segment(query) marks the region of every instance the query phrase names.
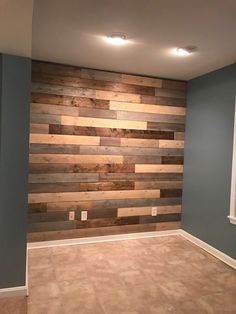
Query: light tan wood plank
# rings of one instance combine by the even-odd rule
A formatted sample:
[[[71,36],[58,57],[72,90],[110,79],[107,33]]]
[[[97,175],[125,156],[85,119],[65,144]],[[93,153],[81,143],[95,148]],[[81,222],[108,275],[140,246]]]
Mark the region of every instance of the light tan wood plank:
[[[61,116],[61,124],[64,125],[84,126],[91,127],[113,128],[124,129],[129,129],[146,130],[147,128],[147,122],[139,121],[120,120],[110,119],[95,118],[81,117],[77,117]]]
[[[147,189],[182,189],[183,185],[183,182],[181,181],[136,181],[135,184],[135,189],[142,189],[140,190]]]
[[[135,173],[182,173],[183,171],[183,165],[166,165],[160,164],[162,165],[154,164],[139,164],[135,165]]]
[[[53,144],[60,144],[64,145],[68,144],[83,145],[99,145],[100,143],[100,137],[92,136],[88,136],[68,135],[61,135],[41,134],[31,134],[30,137],[30,143],[34,143]]]
[[[177,140],[184,140],[185,138],[185,133],[183,132],[174,132],[174,139]]]
[[[147,139],[141,139],[125,138],[121,138],[120,142],[120,146],[129,147],[150,147],[152,148],[159,147],[159,140]]]
[[[30,154],[29,159],[30,163],[111,163],[122,164],[123,162],[123,156],[111,155],[78,155],[58,154]]]
[[[49,132],[49,124],[43,124],[31,123],[30,126],[30,133],[43,134],[48,134]]]
[[[149,113],[158,114],[178,115],[185,116],[186,112],[186,109],[182,107],[164,106],[158,105],[144,104],[134,103],[124,102],[114,101],[110,101],[110,109],[113,110],[119,110],[133,112]]]
[[[132,75],[122,74],[121,81],[123,83],[138,85],[146,86],[157,87],[162,87],[162,80],[160,79],[147,77]]]
[[[184,141],[180,140],[159,140],[159,147],[162,148],[184,148]]]
[[[160,190],[118,190],[116,191],[107,191],[85,192],[75,192],[53,193],[36,193],[38,194],[33,193],[29,194],[29,203],[47,203],[60,201],[65,202],[71,202],[79,200],[79,201],[100,200],[126,199],[141,198],[160,198]]]
[[[156,224],[156,229],[157,231],[168,230],[173,230],[180,229],[181,227],[181,221],[173,221],[169,222],[160,222]]]
[[[79,108],[70,106],[57,105],[49,104],[51,105],[46,104],[36,103],[31,103],[31,113],[44,114],[64,115],[73,116],[78,116],[79,114]]]
[[[138,216],[140,216],[151,215],[153,207],[156,207],[158,215],[163,214],[181,213],[181,206],[179,205],[171,205],[169,206],[160,206],[144,207],[134,207],[122,208],[118,208],[118,217]]]
[[[95,94],[95,98],[100,99],[107,100],[122,101],[126,101],[131,102],[140,103],[141,99],[141,96],[136,94],[129,93],[115,92],[99,90],[96,90]]]

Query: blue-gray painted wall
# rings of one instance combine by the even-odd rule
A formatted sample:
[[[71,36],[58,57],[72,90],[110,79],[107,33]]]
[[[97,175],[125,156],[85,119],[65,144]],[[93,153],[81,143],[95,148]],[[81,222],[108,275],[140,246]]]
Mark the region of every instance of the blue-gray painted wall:
[[[26,244],[27,220],[27,198],[28,156],[29,112],[31,75],[31,60],[26,58],[0,54],[0,288],[4,288],[25,285]]]
[[[230,210],[230,192],[232,161],[233,139],[234,118],[236,86],[236,64],[229,66],[194,79],[188,82],[186,135],[185,150],[184,182],[183,197],[183,204],[182,227],[188,232],[234,258],[236,258],[236,225],[232,225],[227,218]]]

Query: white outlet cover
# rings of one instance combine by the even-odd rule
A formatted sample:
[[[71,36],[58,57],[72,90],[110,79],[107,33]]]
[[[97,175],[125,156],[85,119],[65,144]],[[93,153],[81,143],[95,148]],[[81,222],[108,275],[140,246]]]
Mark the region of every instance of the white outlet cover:
[[[151,215],[153,216],[157,216],[157,207],[152,207]]]
[[[86,221],[87,219],[87,211],[81,211],[81,221]]]
[[[69,220],[75,220],[75,212],[73,211],[69,211]]]

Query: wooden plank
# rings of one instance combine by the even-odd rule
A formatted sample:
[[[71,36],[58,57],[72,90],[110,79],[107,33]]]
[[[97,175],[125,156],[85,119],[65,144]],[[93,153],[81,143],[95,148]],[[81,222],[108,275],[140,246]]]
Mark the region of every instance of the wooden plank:
[[[129,147],[147,147],[151,148],[155,147],[158,148],[159,146],[159,140],[147,139],[139,139],[125,138],[121,138],[120,141],[120,146]]]
[[[156,87],[162,87],[162,81],[161,79],[146,77],[142,76],[130,75],[126,74],[122,74],[121,77],[121,82],[131,84],[147,86]]]
[[[187,87],[187,82],[183,81],[177,81],[164,79],[163,82],[163,83],[162,87],[164,88],[178,90],[186,91]]]
[[[28,226],[28,232],[32,233],[33,232],[51,231],[55,231],[62,230],[72,229],[76,228],[76,221],[56,221],[54,222],[47,222],[29,223]]]
[[[37,103],[50,104],[68,106],[73,106],[81,108],[86,107],[84,108],[88,108],[109,109],[109,101],[107,100],[100,100],[92,98],[79,97],[75,97],[63,95],[57,95],[41,93],[36,93],[32,92],[31,94],[31,98],[32,102]]]
[[[159,140],[159,147],[162,148],[184,148],[184,141],[180,140]]]
[[[96,90],[95,93],[95,98],[99,99],[110,100],[120,101],[135,102],[140,103],[141,97],[140,95],[132,94],[133,93],[128,93],[114,92],[110,91]]]
[[[88,219],[105,218],[117,217],[117,208],[103,208],[101,209],[92,209],[88,211]]]
[[[29,159],[30,163],[82,163],[111,163],[122,164],[123,162],[123,156],[105,155],[95,156],[97,155],[73,155],[61,154],[63,155],[57,154],[30,154]]]
[[[65,86],[76,87],[88,88],[98,90],[112,91],[128,93],[148,95],[155,95],[155,88],[153,87],[142,86],[138,85],[126,84],[113,81],[92,79],[90,78],[82,78],[67,76],[61,76],[43,73],[33,73],[32,77],[32,81],[35,82],[47,83],[52,84]]]
[[[83,221],[77,221],[77,228],[100,228],[104,227],[120,225],[139,224],[139,217],[110,217],[112,218],[94,219]]]
[[[167,222],[180,221],[181,219],[181,214],[179,213],[176,213],[172,214],[163,214],[155,216],[140,216],[139,219],[139,223],[154,223]]]
[[[116,111],[114,111],[102,109],[84,108],[80,108],[79,115],[81,117],[89,117],[94,118],[94,117],[99,118],[112,119],[116,119],[117,117],[117,115]]]
[[[49,124],[43,124],[31,123],[30,126],[30,133],[43,134],[48,134],[49,132]]]
[[[184,90],[167,89],[165,88],[155,88],[155,96],[171,97],[176,98],[181,98],[186,99],[186,91]]]
[[[75,117],[79,115],[79,108],[75,107],[59,105],[51,105],[39,103],[31,103],[31,113],[34,114],[43,114],[62,115],[75,116]]]
[[[28,223],[48,222],[65,221],[67,221],[69,216],[67,211],[56,211],[58,212],[40,213],[32,213],[28,215]]]
[[[138,224],[130,225],[114,226],[94,228],[82,228],[78,229],[66,230],[43,232],[39,232],[29,233],[27,237],[28,242],[40,241],[61,240],[59,239],[75,238],[100,236],[116,234],[134,233],[139,232],[155,231],[157,227],[156,228],[157,223],[150,223],[148,224]],[[161,228],[167,228],[166,225]],[[168,224],[166,223],[159,223],[162,224]]]
[[[137,121],[119,120],[107,119],[97,118],[77,117],[61,116],[61,122],[60,124],[64,125],[83,126],[92,127],[113,128],[117,128],[121,129],[128,128],[126,129],[146,130],[147,128],[147,122],[141,121]]]
[[[41,93],[60,95],[64,96],[64,95],[68,96],[77,97],[81,97],[96,98],[96,91],[92,89],[81,88],[67,87],[62,86],[58,85],[47,84],[41,83],[32,83],[32,92]]]
[[[161,189],[161,197],[168,197],[166,198],[173,197],[182,197],[182,189]]]
[[[99,174],[94,173],[51,173],[49,174],[29,174],[29,183],[48,183],[67,182],[97,182],[99,178]]]
[[[61,116],[48,114],[36,114],[32,113],[30,117],[30,119],[31,123],[35,124],[61,124]]]
[[[171,230],[176,230],[181,228],[181,221],[175,221],[171,222],[160,222],[156,224],[156,231]]]
[[[183,149],[170,149],[148,148],[126,147],[122,147],[100,146],[81,146],[80,149],[80,154],[93,155],[117,155],[128,156],[126,155],[135,156],[141,156],[139,155],[148,156],[157,156],[174,155],[172,156],[179,155],[183,155]]]
[[[100,181],[117,181],[121,180],[138,181],[154,181],[158,180],[165,181],[169,180],[170,181],[180,181],[184,178],[182,173],[175,173],[161,172],[157,173],[153,172],[155,173],[100,173]]]
[[[61,135],[41,134],[31,134],[30,137],[30,143],[35,143],[54,144],[58,144],[67,145],[71,144],[82,145],[99,145],[100,143],[100,137],[89,136],[65,135]]]
[[[89,69],[82,68],[81,71],[81,78],[89,79],[94,80],[98,80],[116,82],[121,82],[121,74],[112,72],[104,71]]]
[[[125,181],[126,180],[122,181],[106,182],[88,183],[81,183],[80,186],[80,191],[104,191],[123,190],[134,190],[134,182],[130,181]]]
[[[160,190],[125,190],[127,191],[121,190],[117,190],[115,191],[106,191],[84,192],[75,192],[53,193],[30,193],[28,199],[30,203],[41,203],[45,202],[47,203],[59,201],[71,201],[71,202],[79,200],[82,201],[94,200],[98,200],[107,199],[105,200],[114,199],[147,198],[160,197]]]
[[[183,185],[183,181],[149,181],[145,182],[141,181],[137,181],[136,183],[135,181],[135,189],[142,189],[140,190],[147,189],[182,189]]]
[[[131,103],[114,101],[110,101],[110,110],[116,110],[132,112],[147,113],[159,114],[178,115],[185,116],[186,114],[186,109],[182,107],[166,106],[154,105],[135,103]]]
[[[161,159],[162,159],[161,163],[164,164],[183,164],[184,162],[184,156],[162,156]]]
[[[103,146],[120,146],[121,140],[120,138],[108,137],[101,137],[100,140],[100,145]]]
[[[129,199],[95,200],[86,201],[64,202],[60,201],[47,203],[43,203],[29,204],[29,208],[33,210],[30,212],[41,212],[37,209],[42,208],[43,210],[45,205],[48,212],[53,211],[67,211],[72,210],[76,211],[85,210],[100,210],[105,208],[109,209],[110,208],[133,207],[154,206],[160,206],[181,205],[181,198],[176,198],[141,198]]]
[[[183,132],[175,132],[174,135],[174,139],[177,140],[184,140],[185,138],[185,133]]]
[[[31,193],[44,193],[63,192],[79,192],[80,190],[80,183],[75,182],[71,183],[66,182],[60,183],[62,182],[56,183],[29,183],[28,186],[28,192]]]
[[[135,112],[121,111],[117,111],[117,119],[121,120],[140,121],[154,122],[158,122],[175,123],[184,124],[185,120],[185,116],[172,115],[164,114],[155,114],[145,113]]]
[[[80,152],[80,147],[79,145],[75,145],[51,144],[37,144],[31,143],[30,146],[30,154],[79,154]]]
[[[163,139],[174,139],[174,131],[168,132],[164,131],[138,130],[107,128],[83,127],[77,126],[61,125],[51,124],[49,127],[49,134],[58,134],[79,135],[107,137],[122,138],[120,137],[129,138]]]
[[[146,207],[132,207],[122,208],[118,208],[118,217],[136,216],[140,216],[151,215],[152,211],[152,207],[148,206]],[[164,214],[181,213],[181,206],[179,205],[172,205],[170,206],[155,206],[157,211],[157,215]]]
[[[151,122],[147,122],[147,130],[165,131],[174,132],[184,132],[185,130],[185,126],[184,124],[166,123]]]
[[[33,73],[45,73],[57,75],[66,76],[80,77],[81,75],[81,71],[79,67],[72,66],[68,65],[63,65],[61,64],[44,62],[36,61],[34,60],[32,63],[32,69]]]
[[[33,174],[34,173],[87,173],[91,172],[96,173],[134,173],[134,164],[120,164],[108,163],[106,164],[98,163],[70,164],[65,163],[60,164],[60,163],[56,164],[46,163],[31,163],[29,166],[29,172]]]
[[[141,100],[140,102],[144,104],[162,105],[168,106],[172,106],[185,107],[186,105],[186,100],[181,98],[166,97],[160,96],[155,96],[141,95]]]
[[[139,165],[135,165],[135,172],[138,173],[155,173],[157,172],[181,173],[183,172],[183,165],[163,165],[149,164],[137,164]]]
[[[124,164],[154,164],[158,164],[162,163],[162,157],[160,156],[153,156],[141,155],[139,156],[124,156],[124,161],[123,159]]]

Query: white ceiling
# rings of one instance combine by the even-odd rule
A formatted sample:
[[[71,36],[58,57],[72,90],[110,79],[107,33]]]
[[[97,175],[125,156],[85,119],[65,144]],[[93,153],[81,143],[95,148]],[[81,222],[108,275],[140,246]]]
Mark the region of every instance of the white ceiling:
[[[33,0],[0,0],[0,52],[10,54],[29,57],[31,56],[32,34],[32,27],[33,5]]]
[[[35,0],[33,24],[33,36],[32,57],[36,59],[58,62],[93,68],[139,74],[187,80],[223,66],[236,62],[236,0]],[[118,47],[107,44],[103,37],[114,32],[120,32],[125,33],[130,41],[127,45]],[[172,53],[174,47],[193,45],[198,47],[198,52],[184,58],[176,56]]]

